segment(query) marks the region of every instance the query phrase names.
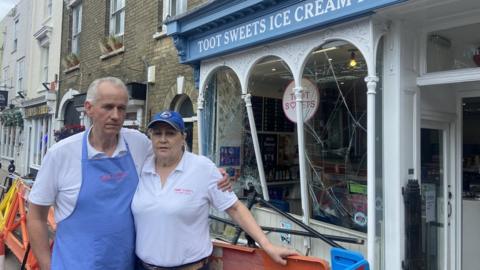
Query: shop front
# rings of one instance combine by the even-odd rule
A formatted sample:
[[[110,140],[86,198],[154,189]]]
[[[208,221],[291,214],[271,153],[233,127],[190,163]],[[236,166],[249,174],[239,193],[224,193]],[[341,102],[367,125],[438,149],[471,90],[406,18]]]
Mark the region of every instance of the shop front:
[[[215,1],[183,16],[167,21],[167,28],[177,47],[181,62],[194,66],[199,91],[198,108],[199,151],[238,177],[238,195],[252,184],[263,196],[323,233],[365,239],[364,245],[342,244],[347,248],[360,251],[368,257],[372,269],[417,269],[476,269],[465,266],[480,256],[473,255],[472,238],[464,235],[472,229],[469,211],[474,211],[478,190],[478,131],[473,124],[477,119],[480,74],[476,58],[480,44],[477,34],[479,3],[475,1],[412,1],[402,1],[274,1]],[[409,255],[406,231],[412,224],[406,224],[403,191],[409,179],[419,182],[421,202],[420,216],[416,223],[421,236],[417,254]],[[303,253],[329,259],[329,247],[321,241],[286,235],[279,236],[271,235],[272,241],[290,246]],[[259,207],[254,211],[258,221],[267,226],[298,229],[266,208]]]
[[[41,163],[49,147],[55,142],[53,134],[54,128],[54,123],[55,99],[56,97],[54,93],[47,93],[49,94],[23,102],[24,132],[24,140],[25,144],[24,159],[26,162],[24,170],[20,172],[24,175],[36,175],[41,165]]]

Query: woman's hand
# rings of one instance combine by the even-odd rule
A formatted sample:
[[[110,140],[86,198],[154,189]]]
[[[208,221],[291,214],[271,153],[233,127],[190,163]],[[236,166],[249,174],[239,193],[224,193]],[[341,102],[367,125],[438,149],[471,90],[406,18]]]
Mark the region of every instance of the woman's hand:
[[[230,177],[229,176],[223,168],[219,168],[219,170],[222,176],[222,179],[219,180],[217,184],[218,189],[219,189],[225,192],[226,191],[232,191],[232,181],[230,181]]]
[[[269,243],[262,247],[265,251],[275,262],[281,264],[281,265],[285,265],[288,263],[287,262],[286,258],[290,256],[299,255],[298,253],[294,251],[284,247],[275,245]]]

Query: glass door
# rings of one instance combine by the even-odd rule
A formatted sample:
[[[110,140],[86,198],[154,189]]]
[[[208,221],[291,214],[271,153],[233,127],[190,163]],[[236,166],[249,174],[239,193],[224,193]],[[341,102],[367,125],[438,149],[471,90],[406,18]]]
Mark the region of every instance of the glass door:
[[[435,270],[448,269],[449,256],[448,233],[450,225],[450,219],[452,212],[450,186],[447,179],[448,160],[448,124],[444,124],[427,121],[422,122],[421,135],[421,182],[422,204],[422,245],[424,268],[426,270]]]

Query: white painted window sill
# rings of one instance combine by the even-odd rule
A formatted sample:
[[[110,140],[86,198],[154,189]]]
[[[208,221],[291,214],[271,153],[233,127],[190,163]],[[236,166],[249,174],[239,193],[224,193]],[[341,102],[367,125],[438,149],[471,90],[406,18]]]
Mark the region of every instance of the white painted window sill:
[[[80,65],[81,64],[78,64],[74,66],[68,68],[63,71],[65,75],[66,74],[67,74],[79,69]]]
[[[480,67],[476,67],[474,68],[469,68],[454,70],[434,72],[425,74],[417,78],[417,85],[422,86],[442,84],[446,84],[476,81],[480,80]]]
[[[106,54],[101,55],[100,58],[101,60],[105,60],[107,59],[123,53],[125,51],[125,47],[124,46],[118,49],[113,51]]]
[[[152,36],[152,38],[157,40],[162,38],[167,37],[167,36],[166,32],[162,31],[163,32],[155,32]]]

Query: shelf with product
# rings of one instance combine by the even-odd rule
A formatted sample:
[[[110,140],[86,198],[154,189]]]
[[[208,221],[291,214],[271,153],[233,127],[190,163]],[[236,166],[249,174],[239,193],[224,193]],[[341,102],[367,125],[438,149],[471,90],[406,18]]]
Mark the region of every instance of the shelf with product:
[[[476,154],[469,155],[465,155],[463,162],[463,199],[480,199],[480,155]]]

